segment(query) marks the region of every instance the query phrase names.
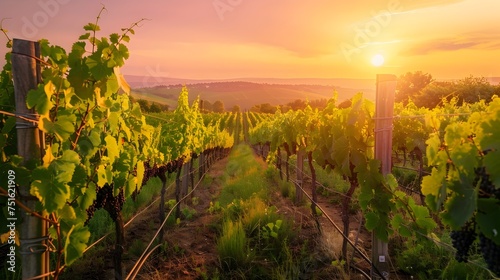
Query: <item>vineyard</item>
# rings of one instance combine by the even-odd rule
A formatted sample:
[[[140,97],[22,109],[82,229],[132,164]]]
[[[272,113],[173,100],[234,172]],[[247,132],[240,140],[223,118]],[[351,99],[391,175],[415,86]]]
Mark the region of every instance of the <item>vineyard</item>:
[[[202,113],[200,100],[188,103],[188,87],[182,88],[175,111],[147,114],[129,98],[130,88],[119,70],[130,56],[127,45],[139,22],[107,37],[98,37],[99,25],[90,23],[69,51],[43,40],[38,43],[14,39],[7,47],[11,48],[0,76],[0,172],[4,183],[0,184],[1,221],[8,226],[1,231],[6,258],[2,260],[1,279],[110,279],[305,279],[316,278],[337,279],[438,279],[489,279],[500,276],[500,221],[496,216],[500,209],[500,98],[469,104],[452,99],[433,109],[395,103],[392,117],[380,117],[375,104],[358,93],[348,106],[340,107],[334,94],[323,111],[310,108],[265,114],[250,112],[226,113]],[[377,157],[378,133],[392,131],[388,164]],[[385,244],[386,252],[373,254],[378,243]],[[379,119],[390,123],[388,128],[377,127]],[[183,248],[182,241],[192,244]],[[383,172],[384,166],[393,172]]]

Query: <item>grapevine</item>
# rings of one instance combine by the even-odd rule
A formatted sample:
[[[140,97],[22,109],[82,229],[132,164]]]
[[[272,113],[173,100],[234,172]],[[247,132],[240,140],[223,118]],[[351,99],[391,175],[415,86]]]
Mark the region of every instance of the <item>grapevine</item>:
[[[45,146],[43,159],[40,165],[23,165],[15,146],[15,118],[11,116],[15,108],[10,59],[11,54],[7,53],[5,66],[0,75],[0,111],[7,112],[0,115],[0,149],[2,154],[0,168],[2,173],[13,168],[19,176],[18,184],[31,187],[31,193],[40,201],[36,211],[45,211],[50,218],[39,217],[49,220],[51,226],[50,233],[58,247],[57,268],[68,266],[81,257],[88,244],[90,233],[87,226],[97,209],[105,209],[116,223],[117,240],[115,265],[120,265],[123,236],[123,224],[121,213],[124,201],[138,192],[149,178],[178,170],[185,161],[207,151],[232,147],[233,139],[228,133],[215,127],[218,123],[205,126],[196,101],[189,107],[186,87],[179,96],[179,106],[174,114],[173,123],[155,123],[143,115],[138,104],[131,102],[128,94],[130,89],[120,72],[129,54],[126,44],[140,21],[123,30],[122,34],[114,33],[106,37],[97,38],[99,26],[97,21],[84,26],[85,31],[72,46],[69,52],[61,47],[50,44],[48,40],[40,40],[42,72],[42,81],[37,88],[28,93],[27,106],[39,113],[38,128],[45,133]],[[24,209],[32,213],[36,214],[32,209]],[[62,273],[58,268],[54,275]]]

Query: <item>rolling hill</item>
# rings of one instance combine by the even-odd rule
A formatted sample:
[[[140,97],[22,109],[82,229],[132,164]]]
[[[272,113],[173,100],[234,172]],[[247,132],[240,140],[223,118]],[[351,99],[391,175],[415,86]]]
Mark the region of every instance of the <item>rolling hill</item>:
[[[210,80],[189,80],[166,78],[163,80],[156,79],[155,82],[163,84],[150,87],[138,87],[145,79],[139,76],[125,77],[133,88],[132,93],[132,97],[144,99],[160,103],[167,104],[172,108],[176,107],[177,98],[184,83],[189,91],[191,101],[198,96],[202,99],[212,102],[219,100],[223,102],[227,110],[235,105],[239,105],[243,110],[248,109],[257,104],[268,103],[275,105],[285,104],[298,99],[307,100],[327,99],[332,97],[335,89],[339,94],[339,102],[348,99],[358,92],[363,92],[367,98],[374,99],[375,94],[375,90],[369,88],[369,84],[373,84],[372,80],[360,80],[355,89],[356,81],[350,80],[344,80],[344,84],[348,85],[348,87],[337,86],[328,84],[336,81],[332,79],[253,79],[258,82],[242,81]],[[337,79],[339,84],[343,79]]]

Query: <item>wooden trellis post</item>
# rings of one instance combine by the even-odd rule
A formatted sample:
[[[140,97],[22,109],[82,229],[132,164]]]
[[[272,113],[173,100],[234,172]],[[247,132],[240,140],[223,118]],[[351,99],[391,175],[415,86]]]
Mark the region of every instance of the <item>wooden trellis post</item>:
[[[391,172],[392,144],[392,138],[394,103],[394,98],[397,81],[397,76],[388,74],[379,74],[377,77],[377,83],[375,115],[375,158],[381,161],[381,171],[384,176]],[[375,265],[387,280],[389,277],[388,244],[377,238],[373,232],[372,237],[372,261],[374,267]],[[380,279],[380,276],[372,269],[372,274],[373,279]]]
[[[303,182],[303,169],[304,157],[305,151],[304,151],[300,149],[297,152],[297,156],[296,177],[296,195],[295,193],[296,199],[296,203],[300,205],[303,199],[303,194],[302,190]]]
[[[11,57],[16,106],[16,114],[31,119],[37,119],[33,109],[28,109],[26,103],[28,91],[36,88],[41,81],[41,69],[40,64],[37,60],[40,56],[40,46],[38,42],[15,39],[13,41],[13,49]],[[20,248],[19,252],[22,265],[22,278],[26,279],[44,275],[44,277],[37,279],[48,279],[49,266],[48,237],[48,227],[47,222],[30,215],[24,215],[20,227]],[[18,118],[16,122],[18,155],[22,156],[25,163],[31,161],[36,161],[41,162],[44,148],[44,134],[40,131],[35,123],[27,121]],[[35,205],[38,199],[30,194],[30,185],[26,186],[19,186],[20,201],[30,209],[35,209]]]

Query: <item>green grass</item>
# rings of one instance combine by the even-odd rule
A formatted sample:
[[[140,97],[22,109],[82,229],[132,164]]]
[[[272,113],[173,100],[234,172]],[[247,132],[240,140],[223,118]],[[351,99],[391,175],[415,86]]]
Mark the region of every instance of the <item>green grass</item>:
[[[224,186],[218,199],[221,206],[225,207],[234,201],[239,199],[246,200],[250,198],[255,194],[264,199],[267,197],[268,191],[266,187],[266,180],[262,173],[263,173],[263,169],[260,163],[254,157],[250,147],[243,145],[238,145],[232,152],[229,157],[228,163],[224,175]]]
[[[223,224],[222,233],[217,242],[217,249],[221,263],[223,267],[229,270],[244,266],[247,264],[250,258],[249,257],[247,243],[247,238],[242,224],[240,220],[234,222],[230,219],[226,219]]]
[[[418,279],[461,279],[465,280],[470,279],[490,279],[490,275],[487,271],[476,264],[470,263],[459,263],[454,258],[454,253],[450,251],[448,246],[438,245],[428,240],[408,239],[399,244],[392,242],[390,244],[395,253],[396,266],[402,271],[416,277]],[[483,258],[477,253],[473,249],[469,260],[473,260],[486,268]],[[451,240],[449,236],[449,232],[445,230],[440,235],[440,242],[447,244],[451,247]]]
[[[228,278],[238,278],[252,275],[251,279],[269,279],[276,273],[275,269],[283,266],[279,273],[283,275],[289,275],[298,269],[290,267],[293,263],[288,246],[290,240],[294,240],[296,236],[293,230],[292,222],[278,213],[276,207],[269,205],[269,190],[277,175],[264,168],[262,163],[258,161],[249,147],[240,145],[235,148],[229,157],[228,163],[224,174],[223,187],[220,194],[217,207],[213,204],[211,208],[221,209],[222,229],[217,244],[221,265],[224,269],[222,274]]]

